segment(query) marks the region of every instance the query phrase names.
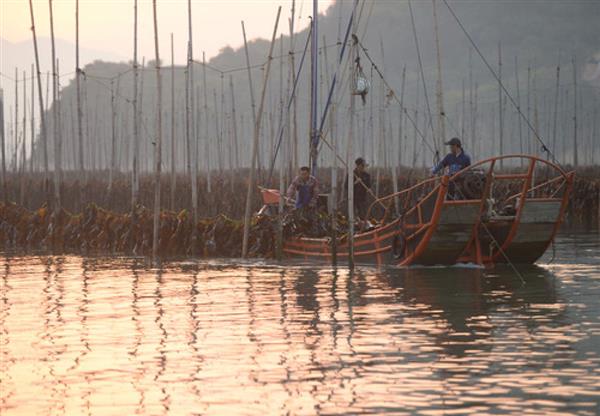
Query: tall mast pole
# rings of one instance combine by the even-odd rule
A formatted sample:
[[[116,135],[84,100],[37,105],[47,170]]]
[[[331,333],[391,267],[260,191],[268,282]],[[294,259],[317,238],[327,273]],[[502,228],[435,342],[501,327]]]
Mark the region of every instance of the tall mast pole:
[[[577,129],[577,74],[576,61],[574,56],[572,59],[573,73],[574,87],[574,105],[573,124],[574,128],[573,143],[573,161],[574,167],[578,167]]]
[[[501,45],[499,42],[498,47],[498,89],[499,105],[498,110],[499,120],[498,118],[499,126],[499,154],[502,155],[504,154],[504,146],[503,139],[504,141],[503,128],[504,125],[503,120],[503,110],[502,81],[502,64]],[[500,159],[500,168],[503,168],[503,159]]]
[[[20,205],[24,207],[25,193],[25,185],[26,163],[26,157],[27,117],[27,95],[26,88],[27,84],[26,75],[26,70],[23,70],[22,74],[23,84],[23,129],[22,133],[21,154],[20,179]]]
[[[249,180],[246,198],[244,222],[244,227],[242,251],[242,257],[247,257],[248,251],[248,245],[252,204],[252,195],[254,191],[254,186],[255,170],[257,162],[260,128],[269,74],[271,66],[272,55],[276,37],[278,24],[281,12],[281,6],[279,6],[275,23],[265,71],[259,109],[254,127],[254,133],[252,151],[252,159],[249,176]]]
[[[437,67],[437,73],[438,77],[436,86],[438,114],[438,129],[437,133],[438,139],[442,141],[442,145],[445,138],[445,113],[443,99],[442,71],[441,64],[441,57],[438,26],[436,0],[433,0],[433,7],[434,27],[436,47]]]
[[[209,119],[208,110],[207,87],[206,74],[206,68],[205,53],[203,52],[203,93],[204,103],[203,110],[205,118],[204,122],[205,134],[205,156],[206,160],[207,180],[207,192],[210,194],[212,190],[211,187],[211,179],[210,146],[210,140],[208,123]]]
[[[52,66],[53,106],[52,110],[53,120],[53,132],[54,154],[54,209],[58,210],[60,206],[60,153],[59,140],[57,111],[58,103],[57,78],[56,65],[56,59],[53,24],[53,13],[52,0],[49,0],[50,29],[51,33],[51,46]]]
[[[76,0],[76,77],[77,121],[79,151],[78,153],[79,163],[78,167],[80,172],[84,175],[84,181],[85,183],[84,152],[83,132],[82,121],[81,89],[80,81],[81,75],[81,70],[79,64],[79,0]]]
[[[171,185],[170,206],[171,210],[175,210],[175,198],[176,178],[175,171],[176,173],[175,164],[176,147],[175,140],[175,97],[174,88],[175,90],[174,75],[175,70],[174,63],[174,54],[173,33],[171,33],[171,103],[171,124],[170,128],[171,144]]]
[[[29,169],[30,173],[33,173],[33,167],[35,143],[35,79],[34,66],[32,63],[31,68],[31,106],[30,129],[30,136],[31,134],[30,143],[31,149],[30,154]]]
[[[8,201],[7,189],[6,178],[6,160],[5,141],[4,118],[4,92],[0,87],[0,141],[2,161],[2,189],[3,199],[6,204]]]
[[[153,0],[154,41],[155,51],[155,66],[157,81],[157,104],[156,127],[156,142],[154,147],[155,177],[154,213],[153,218],[153,240],[152,251],[153,259],[156,259],[158,254],[159,234],[160,195],[161,189],[160,179],[161,171],[162,124],[162,88],[160,70],[160,65],[157,16],[156,3],[157,0]]]
[[[187,69],[188,75],[187,80],[188,84],[186,87],[186,96],[189,101],[187,106],[186,119],[188,147],[188,165],[191,181],[191,186],[192,212],[194,236],[194,246],[196,239],[195,233],[198,216],[197,179],[197,143],[196,136],[194,132],[194,121],[195,117],[194,110],[194,79],[193,74],[194,70],[193,66],[192,17],[191,0],[188,0],[188,56]]]
[[[139,150],[139,122],[138,99],[138,72],[137,49],[137,0],[134,0],[134,34],[133,57],[133,99],[132,103],[133,115],[133,140],[132,173],[132,198],[131,203],[132,212],[134,211],[138,200],[138,182],[139,168],[138,164]]]
[[[310,130],[311,144],[310,149],[311,169],[312,175],[316,175],[318,157],[318,149],[319,133],[317,124],[318,96],[318,11],[318,0],[313,0],[313,9],[311,39],[311,101]]]
[[[348,136],[348,145],[346,158],[347,178],[348,212],[348,266],[352,271],[354,268],[354,193],[354,173],[352,160],[354,155],[354,132],[355,94],[350,94],[350,122]],[[349,64],[349,70],[353,71],[356,58],[357,43],[357,38],[352,35],[353,41],[351,49]],[[356,33],[356,19],[352,19],[352,33]],[[357,1],[354,2],[353,15],[355,14],[356,10]]]

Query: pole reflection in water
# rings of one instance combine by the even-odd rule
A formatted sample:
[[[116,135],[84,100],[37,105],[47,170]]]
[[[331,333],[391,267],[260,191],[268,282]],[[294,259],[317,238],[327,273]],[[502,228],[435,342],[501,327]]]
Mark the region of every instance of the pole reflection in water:
[[[233,262],[169,263],[158,269],[149,267],[140,259],[3,255],[0,271],[0,413],[4,415],[55,414],[263,414],[452,413],[600,413],[600,242],[597,235],[561,236],[554,263],[523,268],[524,286],[509,268],[499,267],[490,271],[465,268],[357,269],[353,271],[297,265],[238,265]]]

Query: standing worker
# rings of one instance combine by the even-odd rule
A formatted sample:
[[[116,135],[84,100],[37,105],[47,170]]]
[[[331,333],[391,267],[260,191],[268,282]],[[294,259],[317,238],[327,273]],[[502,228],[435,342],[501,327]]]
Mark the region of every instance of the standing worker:
[[[371,176],[366,170],[367,165],[365,159],[360,157],[355,160],[354,179],[354,209],[357,216],[360,220],[366,220],[368,196],[368,191],[371,186]],[[346,184],[344,189],[347,189]]]
[[[431,174],[435,175],[442,170],[447,168],[447,172],[446,175],[451,176],[471,165],[471,160],[469,155],[465,153],[462,148],[461,141],[455,137],[444,144],[451,146],[450,147],[450,152],[435,166],[431,169]],[[450,181],[447,196],[450,200],[464,199],[465,197],[464,192],[461,190],[460,177],[458,183],[455,181]]]
[[[471,160],[469,155],[465,153],[462,148],[461,141],[455,137],[444,144],[450,146],[450,152],[435,166],[431,169],[431,174],[435,175],[443,169],[448,168],[447,175],[452,175],[471,165]]]
[[[287,193],[288,198],[295,199],[295,209],[308,207],[316,209],[319,191],[319,185],[317,180],[314,176],[310,175],[310,168],[304,166],[299,169],[299,174],[292,182],[288,188]]]

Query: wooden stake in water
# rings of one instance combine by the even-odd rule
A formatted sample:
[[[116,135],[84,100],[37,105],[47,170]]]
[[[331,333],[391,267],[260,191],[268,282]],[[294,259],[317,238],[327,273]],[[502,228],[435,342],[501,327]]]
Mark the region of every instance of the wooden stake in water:
[[[195,252],[197,238],[196,237],[196,226],[198,219],[197,173],[198,168],[197,159],[197,144],[194,121],[196,116],[195,112],[194,89],[193,43],[192,26],[192,15],[191,0],[188,0],[188,51],[186,96],[188,99],[186,114],[186,137],[188,141],[188,166],[191,182],[191,197],[193,228],[194,231],[192,248]]]
[[[272,55],[276,37],[278,24],[281,12],[281,5],[278,10],[267,61],[263,82],[263,87],[261,95],[259,110],[254,127],[254,133],[252,151],[252,161],[249,176],[249,180],[246,198],[244,221],[244,227],[242,251],[242,257],[246,258],[248,253],[248,245],[252,203],[252,195],[254,191],[254,184],[255,172],[257,161],[259,140],[260,128],[266,92],[271,65]]]
[[[577,129],[577,96],[578,98],[577,89],[577,73],[576,60],[574,55],[572,59],[574,87],[573,85],[574,93],[574,102],[573,125],[574,130],[573,137],[573,161],[574,167],[578,167],[579,162],[578,158]]]
[[[4,203],[8,203],[7,187],[6,178],[6,160],[5,141],[4,118],[4,92],[0,87],[0,140],[2,163],[2,191]]]
[[[26,84],[27,86],[26,77],[26,73],[25,69],[22,73],[23,85],[23,129],[22,133],[21,154],[21,161],[19,173],[20,173],[20,195],[19,202],[21,206],[24,206],[25,198],[25,185],[26,163],[27,158],[26,151],[27,123],[27,103]]]
[[[437,77],[436,92],[438,115],[437,122],[438,120],[438,129],[437,134],[438,138],[442,143],[446,140],[445,127],[445,114],[443,98],[442,70],[441,63],[441,54],[439,38],[436,0],[432,0],[433,2],[434,31],[435,35],[437,68]]]
[[[517,110],[520,114],[521,109],[520,92],[519,76],[517,56],[515,54],[515,78],[516,88]],[[523,154],[524,152],[523,140],[522,131],[522,117],[517,113],[517,120],[519,136],[519,143],[520,153]],[[522,159],[521,164],[523,167],[524,159]]]
[[[173,33],[171,33],[171,106],[171,127],[170,131],[171,139],[171,165],[170,204],[171,211],[175,209],[176,174],[175,161],[176,150],[175,129],[175,89],[174,74],[175,70],[174,63],[174,54]]]
[[[30,114],[31,112],[30,123],[30,154],[29,171],[32,175],[34,166],[35,148],[35,79],[34,66],[32,63],[31,68],[31,101],[30,103],[31,107]]]
[[[203,52],[203,94],[204,104],[203,108],[204,118],[205,152],[205,157],[207,180],[207,191],[209,194],[212,192],[211,181],[211,168],[210,145],[210,140],[208,123],[209,119],[208,106],[207,92],[206,69],[205,53]]]
[[[79,64],[79,0],[76,0],[76,69],[76,83],[77,105],[77,124],[78,142],[79,146],[78,151],[78,167],[83,176],[84,184],[86,180],[84,162],[84,145],[83,134],[82,117],[83,119],[81,100],[81,70]]]
[[[57,110],[58,100],[57,81],[56,58],[54,32],[53,21],[53,13],[52,0],[49,0],[49,11],[50,21],[51,43],[52,71],[52,81],[53,112],[52,110],[53,130],[54,156],[54,208],[57,212],[60,208],[60,154],[58,124]]]
[[[161,169],[162,123],[162,86],[160,72],[160,62],[158,36],[158,28],[157,19],[156,0],[153,0],[154,41],[155,53],[155,66],[157,82],[157,91],[156,140],[154,148],[155,175],[154,186],[154,204],[153,227],[153,240],[152,251],[153,259],[157,260],[159,240],[159,235],[160,197],[161,185],[160,181]]]
[[[406,66],[404,66],[402,73],[401,91],[400,102],[400,115],[399,119],[398,140],[398,155],[394,166],[393,183],[393,192],[398,193],[399,170],[402,163],[402,155],[401,146],[403,135],[404,98],[406,74]],[[396,210],[396,215],[400,215],[400,202],[398,197],[395,197],[394,201]]]
[[[19,93],[18,82],[19,84],[18,74],[18,70],[19,69],[15,68],[15,106],[13,138],[14,149],[13,152],[13,172],[16,173],[18,172],[18,131],[19,121],[18,117],[19,113],[19,104],[18,99]]]
[[[139,121],[140,121],[138,105],[138,72],[137,49],[137,0],[134,0],[134,13],[133,56],[133,97],[132,101],[133,131],[132,167],[131,188],[132,192],[131,197],[131,209],[133,213],[137,205],[139,194],[138,192],[139,170],[138,160],[139,156]]]
[[[560,71],[560,54],[559,59],[556,69],[556,78],[555,91],[554,104],[553,125],[551,151],[555,151],[556,147],[557,133],[557,120],[558,116],[559,96]]]
[[[504,154],[504,146],[503,139],[504,141],[503,132],[503,108],[502,101],[503,103],[502,86],[502,64],[501,49],[501,45],[499,42],[498,47],[498,95],[499,99],[498,103],[498,107],[499,137],[499,154],[502,155]],[[500,159],[500,168],[503,169],[503,159]]]
[[[351,93],[350,97],[349,120],[348,145],[346,161],[347,171],[347,184],[348,206],[348,266],[352,271],[354,268],[354,228],[355,224],[354,213],[354,173],[352,160],[354,153],[354,128],[355,106],[355,95]],[[357,45],[353,44],[351,48],[351,58],[349,61],[349,69],[351,72],[357,55],[356,50]]]
[[[252,116],[253,126],[257,126],[256,125],[257,116],[256,111],[254,93],[251,68],[249,55],[246,34],[244,21],[241,21],[242,31],[243,33],[244,47],[246,62],[248,78],[250,97],[250,101],[252,112]],[[261,163],[260,162],[260,156],[257,151],[257,161],[258,169],[260,170]]]

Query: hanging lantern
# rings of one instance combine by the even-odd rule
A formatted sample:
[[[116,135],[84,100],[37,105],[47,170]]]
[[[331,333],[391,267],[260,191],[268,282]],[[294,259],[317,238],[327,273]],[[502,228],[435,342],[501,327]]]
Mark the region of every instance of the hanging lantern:
[[[368,93],[370,86],[368,79],[366,79],[362,73],[361,73],[356,76],[353,90],[353,94],[356,95],[364,95]]]

